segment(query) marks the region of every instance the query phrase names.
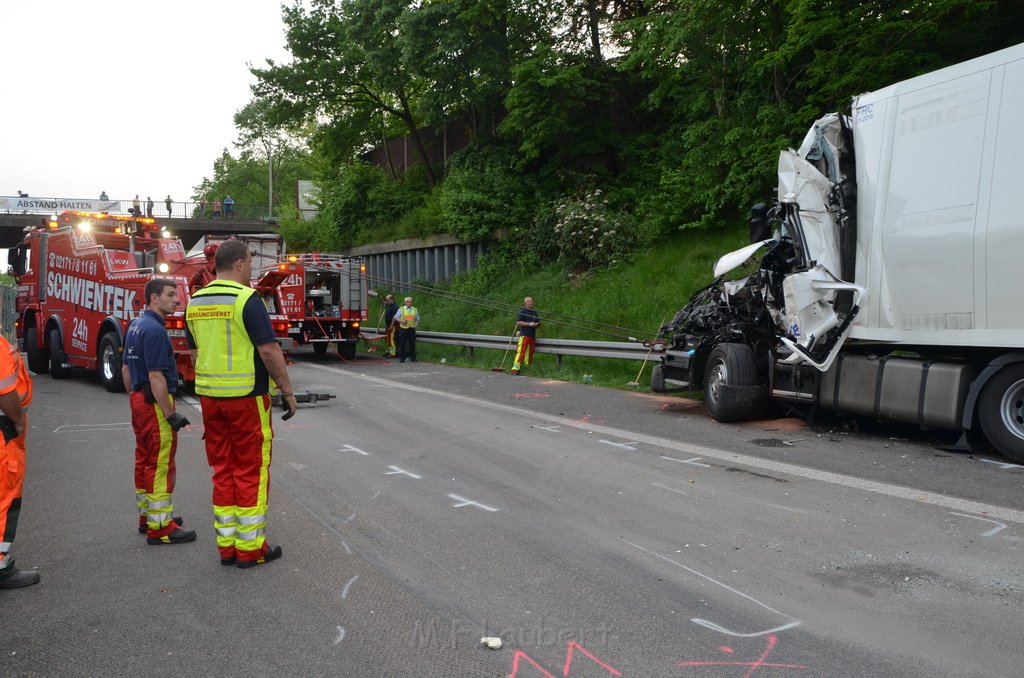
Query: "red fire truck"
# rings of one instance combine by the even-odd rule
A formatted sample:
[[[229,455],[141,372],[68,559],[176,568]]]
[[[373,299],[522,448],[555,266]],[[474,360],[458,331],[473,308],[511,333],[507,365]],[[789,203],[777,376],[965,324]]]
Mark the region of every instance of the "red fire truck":
[[[257,285],[278,286],[283,306],[281,310],[290,320],[289,336],[298,344],[311,344],[315,354],[326,354],[329,342],[335,342],[339,356],[347,360],[354,359],[361,328],[368,316],[368,289],[366,267],[362,258],[349,258],[330,254],[307,253],[286,255],[273,266],[264,269]]]
[[[184,309],[189,299],[189,278],[206,263],[204,259],[187,260],[181,241],[161,229],[153,219],[73,211],[66,211],[27,233],[21,243],[9,252],[9,262],[18,281],[16,333],[20,348],[26,352],[30,369],[39,374],[49,372],[54,379],[66,378],[74,368],[98,369],[105,388],[113,392],[122,391],[121,357],[124,335],[130,321],[145,309],[144,287],[154,276],[176,281],[181,304],[178,311],[165,320],[177,358],[178,371],[183,381],[194,381],[194,371],[185,340]],[[288,322],[283,316],[271,316],[277,330],[284,331]]]
[[[282,236],[271,234],[230,236],[245,242],[254,253],[253,264],[254,286],[263,293],[275,289],[279,292],[277,310],[288,318],[289,324],[286,336],[299,345],[311,344],[315,354],[326,354],[330,342],[335,342],[338,355],[347,360],[354,359],[361,329],[368,317],[368,286],[366,269],[363,258],[318,253],[284,254],[285,246]],[[203,244],[225,239],[211,234],[194,249],[199,250]]]

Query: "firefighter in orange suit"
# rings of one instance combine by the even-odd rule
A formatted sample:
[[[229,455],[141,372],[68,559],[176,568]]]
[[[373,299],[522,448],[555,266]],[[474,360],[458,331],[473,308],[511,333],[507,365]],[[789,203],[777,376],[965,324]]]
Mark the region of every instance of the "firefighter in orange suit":
[[[156,278],[147,283],[144,289],[146,307],[143,313],[132,321],[125,335],[122,371],[122,378],[129,395],[132,424],[136,439],[135,472],[136,503],[139,510],[139,532],[147,534],[147,543],[151,545],[187,543],[196,540],[196,531],[181,528],[182,518],[173,516],[172,496],[176,475],[175,457],[178,431],[189,424],[189,420],[176,410],[174,397],[179,379],[174,352],[165,325],[165,318],[177,310],[179,303],[176,283],[172,280]]]
[[[192,295],[186,314],[189,343],[195,350],[195,389],[201,400],[207,457],[213,472],[213,508],[216,539],[222,565],[249,568],[281,557],[282,546],[268,544],[266,534],[272,440],[270,382],[273,378],[288,411],[284,418],[293,416],[297,408],[285,360],[263,302],[250,285],[252,256],[245,244],[235,239],[223,242],[215,254],[216,279]]]
[[[32,401],[32,382],[18,352],[4,337],[0,335],[0,408],[2,412],[0,426],[3,430],[3,448],[0,454],[0,467],[4,472],[0,484],[0,589],[20,588],[38,583],[40,579],[38,572],[18,570],[10,553],[15,536],[22,500],[22,490],[25,472],[26,450],[25,446],[28,421],[26,409]]]

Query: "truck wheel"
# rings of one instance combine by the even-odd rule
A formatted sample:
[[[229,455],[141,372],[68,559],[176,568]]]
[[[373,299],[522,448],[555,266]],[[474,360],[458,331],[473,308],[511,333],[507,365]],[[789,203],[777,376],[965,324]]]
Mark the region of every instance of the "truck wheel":
[[[99,353],[100,376],[106,390],[110,392],[123,392],[125,388],[121,373],[122,363],[122,355],[119,337],[116,332],[108,332],[101,338]]]
[[[665,393],[665,388],[663,372],[663,366],[659,364],[653,367],[651,377],[651,391],[657,393]]]
[[[49,357],[45,350],[38,347],[37,344],[38,331],[36,327],[31,327],[26,330],[25,337],[25,347],[29,369],[36,374],[46,374],[49,370]]]
[[[979,401],[979,418],[982,429],[989,442],[1001,453],[1014,461],[1024,463],[1024,363],[1015,363],[1004,367],[984,386]]]
[[[766,395],[763,387],[758,384],[758,372],[754,353],[748,345],[734,343],[723,343],[716,346],[709,355],[706,366],[704,383],[705,405],[714,420],[721,422],[739,421],[760,418],[764,416],[766,405]]]
[[[337,354],[342,358],[346,360],[353,360],[356,355],[357,342],[337,342]]]
[[[59,330],[55,328],[49,332],[50,356],[50,373],[52,378],[57,379],[64,379],[70,376],[70,368],[62,366],[64,359],[61,336]]]
[[[315,342],[311,345],[313,346],[313,351],[315,355],[322,355],[326,354],[328,346],[328,342]]]

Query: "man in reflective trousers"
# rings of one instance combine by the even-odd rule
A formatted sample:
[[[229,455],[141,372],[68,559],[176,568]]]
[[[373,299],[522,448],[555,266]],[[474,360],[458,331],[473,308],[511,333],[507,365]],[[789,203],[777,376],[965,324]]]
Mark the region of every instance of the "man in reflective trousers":
[[[32,382],[16,348],[12,347],[4,337],[0,335],[0,424],[3,432],[3,445],[0,449],[0,468],[4,471],[0,486],[0,589],[11,589],[25,587],[38,583],[40,579],[38,572],[18,570],[10,553],[16,530],[22,502],[22,490],[25,472],[26,452],[25,448],[28,423],[26,409],[32,401]]]
[[[193,294],[185,314],[189,341],[196,354],[195,389],[201,400],[207,456],[213,472],[213,506],[216,537],[222,565],[248,568],[277,559],[283,554],[281,546],[268,544],[265,538],[272,445],[270,378],[276,383],[287,409],[286,418],[293,416],[297,408],[283,352],[278,344],[265,305],[250,285],[252,257],[244,243],[235,239],[222,242],[214,257],[217,279]]]
[[[155,278],[147,283],[144,289],[146,307],[142,315],[134,319],[126,331],[122,370],[122,378],[129,393],[132,423],[136,438],[135,472],[136,503],[139,510],[139,532],[147,535],[147,543],[151,545],[188,543],[196,539],[196,531],[181,529],[182,518],[173,516],[172,496],[176,476],[175,457],[179,430],[190,423],[186,417],[176,411],[174,397],[179,379],[174,352],[165,324],[165,318],[177,310],[179,302],[176,282],[167,279]]]

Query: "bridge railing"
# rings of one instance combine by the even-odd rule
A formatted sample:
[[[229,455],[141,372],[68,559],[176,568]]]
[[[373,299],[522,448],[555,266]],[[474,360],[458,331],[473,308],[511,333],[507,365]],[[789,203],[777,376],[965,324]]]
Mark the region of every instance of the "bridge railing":
[[[228,213],[221,200],[219,212],[215,211],[215,201],[171,201],[169,211],[165,199],[154,199],[151,213],[146,198],[121,200],[79,199],[44,197],[16,196],[0,196],[0,213],[15,214],[32,214],[49,215],[68,209],[77,209],[87,211],[107,212],[111,214],[126,215],[132,214],[137,204],[140,216],[151,216],[157,219],[213,219],[247,221],[265,221],[271,218],[267,204],[253,204],[235,203],[232,210]]]

